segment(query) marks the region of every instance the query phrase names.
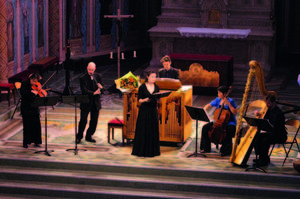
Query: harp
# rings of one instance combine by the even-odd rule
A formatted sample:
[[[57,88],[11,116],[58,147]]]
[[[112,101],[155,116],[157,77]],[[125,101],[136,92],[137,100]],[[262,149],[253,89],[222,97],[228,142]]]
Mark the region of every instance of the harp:
[[[276,92],[272,91],[267,91],[265,87],[264,80],[264,75],[263,70],[260,63],[254,60],[249,62],[249,68],[250,66],[249,72],[241,105],[239,111],[237,120],[237,124],[234,142],[232,153],[230,158],[230,162],[236,165],[242,166],[246,166],[248,160],[250,155],[253,148],[253,142],[257,131],[256,127],[249,127],[244,135],[241,139],[241,131],[243,123],[243,116],[245,116],[247,110],[251,106],[257,106],[260,110],[260,114],[258,118],[263,118],[267,110],[267,106],[263,100],[257,100],[250,102],[252,103],[247,103],[251,90],[256,79],[256,81],[259,92],[262,97],[266,97],[269,93],[273,93],[276,97],[277,96]]]

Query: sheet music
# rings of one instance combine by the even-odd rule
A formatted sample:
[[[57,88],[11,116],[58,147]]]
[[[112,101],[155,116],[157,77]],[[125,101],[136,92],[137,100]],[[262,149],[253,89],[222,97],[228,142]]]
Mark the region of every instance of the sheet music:
[[[244,116],[244,118],[250,126],[254,126],[262,128],[261,130],[264,131],[271,131],[274,127],[270,122],[270,121],[266,119],[262,119],[250,117]]]
[[[158,99],[164,97],[166,97],[170,95],[171,91],[163,91],[161,92],[154,93],[153,92],[152,97]]]

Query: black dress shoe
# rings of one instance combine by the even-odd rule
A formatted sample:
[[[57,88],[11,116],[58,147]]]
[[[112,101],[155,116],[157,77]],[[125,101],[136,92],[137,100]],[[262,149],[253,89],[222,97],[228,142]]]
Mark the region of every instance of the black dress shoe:
[[[23,148],[28,148],[28,145],[27,144],[23,144]]]
[[[200,153],[210,153],[211,151],[200,150]]]
[[[40,144],[34,144],[34,147],[41,147]]]
[[[81,141],[81,139],[76,139],[76,144],[79,144]]]
[[[230,153],[221,153],[221,155],[220,153],[221,157],[230,156],[232,154]]]
[[[84,139],[88,142],[96,143],[96,140],[92,138],[90,138],[86,139],[88,138]]]
[[[270,163],[270,161],[265,160],[267,161],[260,160],[259,161],[255,163],[256,167],[261,167],[268,166]]]

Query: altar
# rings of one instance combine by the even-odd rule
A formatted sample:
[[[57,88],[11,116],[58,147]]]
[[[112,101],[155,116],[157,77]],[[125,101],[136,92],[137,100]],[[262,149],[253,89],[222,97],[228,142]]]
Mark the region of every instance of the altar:
[[[162,12],[158,19],[158,24],[148,30],[152,43],[152,54],[151,67],[156,68],[161,67],[160,58],[173,53],[180,54],[217,55],[225,55],[232,56],[234,60],[233,71],[247,68],[249,60],[256,60],[260,62],[264,68],[264,72],[268,72],[274,62],[274,57],[272,51],[272,45],[274,45],[274,32],[270,18],[270,14],[273,8],[272,1],[262,0],[254,6],[246,1],[243,2],[239,1],[229,3],[224,0],[216,0],[204,1],[184,0],[180,1],[174,0],[167,0],[162,5]]]
[[[204,94],[217,95],[217,87],[222,85],[231,86],[233,79],[233,57],[228,55],[211,55],[191,54],[175,53],[171,53],[170,57],[172,61],[172,66],[175,68],[180,70],[180,78],[182,85],[193,85],[193,94],[199,95]]]
[[[179,81],[180,87],[177,83],[165,85],[164,81],[158,80],[156,83],[160,88],[161,91],[171,91],[171,94],[167,97],[161,98],[158,107],[159,127],[160,141],[182,143],[189,137],[192,131],[192,120],[186,110],[184,105],[192,106],[192,100],[193,102],[192,93],[192,85],[181,86]],[[123,133],[124,139],[129,140],[133,140],[134,138],[136,123],[138,112],[137,90],[132,91],[124,93],[123,97],[124,103],[123,112],[124,126]]]

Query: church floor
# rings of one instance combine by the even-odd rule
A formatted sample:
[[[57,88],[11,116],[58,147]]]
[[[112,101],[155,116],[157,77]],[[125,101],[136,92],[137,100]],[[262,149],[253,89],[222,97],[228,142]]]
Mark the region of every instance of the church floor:
[[[8,108],[7,101],[2,100],[0,104],[1,117],[0,134],[0,158],[5,159],[23,159],[55,162],[80,163],[108,165],[123,165],[136,167],[181,169],[188,170],[202,170],[224,172],[246,172],[244,168],[232,165],[229,161],[229,157],[223,157],[219,156],[218,151],[214,145],[212,145],[212,153],[206,157],[186,157],[195,151],[195,121],[193,121],[193,129],[190,136],[185,143],[179,144],[162,143],[161,148],[161,156],[150,158],[144,158],[136,157],[131,155],[132,144],[128,143],[124,145],[120,144],[121,139],[119,130],[115,130],[115,139],[111,144],[107,143],[107,122],[116,117],[122,118],[123,102],[118,93],[106,93],[103,97],[103,108],[100,113],[99,123],[94,138],[98,141],[95,143],[88,143],[83,139],[81,143],[77,145],[78,150],[76,155],[73,150],[66,151],[69,149],[75,149],[74,139],[75,133],[75,111],[74,106],[62,103],[47,109],[47,146],[45,146],[45,109],[41,109],[42,131],[43,144],[38,149],[31,144],[27,150],[22,147],[22,120],[18,110],[12,120],[5,118],[10,118],[15,107],[12,105]],[[290,153],[290,157],[282,168],[282,164],[284,157],[284,149],[276,147],[273,152],[270,165],[264,168],[267,172],[267,174],[292,175],[298,176],[299,174],[293,167],[293,162],[299,154],[294,150]],[[203,106],[215,97],[212,96],[193,96],[193,106]],[[63,90],[64,84],[62,78],[64,73],[60,72],[50,84],[56,90]],[[71,73],[71,86],[75,94],[79,91],[79,81],[77,81],[80,74]],[[254,155],[252,151],[248,163],[251,166]],[[201,129],[202,123],[199,123],[199,135],[201,135]],[[262,175],[266,175],[256,171],[247,171],[250,172],[256,172]],[[79,120],[79,108],[77,111],[78,118],[77,123]],[[46,155],[45,151],[50,153],[51,156]],[[110,81],[106,78],[105,81]]]

